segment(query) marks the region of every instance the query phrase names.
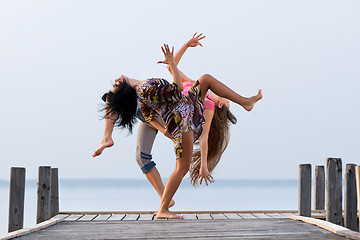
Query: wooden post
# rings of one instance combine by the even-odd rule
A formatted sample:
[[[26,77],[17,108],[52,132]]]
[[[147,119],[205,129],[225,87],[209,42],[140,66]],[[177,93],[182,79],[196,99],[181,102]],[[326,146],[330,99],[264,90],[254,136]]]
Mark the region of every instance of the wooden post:
[[[24,205],[25,187],[25,172],[26,172],[25,168],[18,168],[12,167],[10,170],[10,178],[9,201],[9,211],[8,228],[8,232],[16,231],[23,228]]]
[[[51,168],[51,218],[59,213],[59,201],[58,182],[58,168]]]
[[[324,210],[325,208],[325,173],[324,166],[316,166],[315,168],[314,187],[314,209],[317,210]]]
[[[360,211],[360,166],[356,166],[355,169],[356,176],[356,180],[357,196],[357,205],[359,213]]]
[[[51,184],[51,167],[49,166],[40,166],[39,169],[38,183],[37,198],[37,224],[50,219],[51,217],[51,194],[50,190]]]
[[[311,217],[311,164],[300,164],[299,167],[299,204],[298,208],[299,214],[300,216],[304,216]]]
[[[342,162],[341,158],[328,158],[326,168],[326,220],[335,224],[342,225]]]
[[[345,176],[345,180],[344,213],[344,226],[349,229],[356,231],[358,231],[357,214],[357,202],[356,189],[355,164],[346,164]]]

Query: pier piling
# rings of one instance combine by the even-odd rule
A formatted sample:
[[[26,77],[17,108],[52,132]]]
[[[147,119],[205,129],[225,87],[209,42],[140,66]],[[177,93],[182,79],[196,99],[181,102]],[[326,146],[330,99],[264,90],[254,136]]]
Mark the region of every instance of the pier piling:
[[[341,158],[328,158],[326,166],[326,221],[339,225],[342,225],[342,162]]]
[[[51,167],[49,166],[40,166],[39,168],[37,196],[37,218],[36,220],[37,224],[50,219],[51,217],[51,190],[50,192],[51,186]]]
[[[359,213],[360,211],[360,166],[356,166],[355,168],[356,180],[357,197],[357,206]]]
[[[344,226],[349,229],[356,231],[360,230],[359,229],[357,221],[357,202],[356,189],[355,168],[356,164],[346,164],[345,175],[345,187],[344,189],[345,193],[344,198]]]
[[[315,168],[314,187],[314,209],[317,210],[324,210],[325,208],[325,173],[324,166],[316,166]]]
[[[10,170],[10,178],[9,201],[9,211],[8,228],[8,232],[16,231],[23,228],[24,207],[25,185],[25,168],[20,168],[12,167]]]
[[[58,168],[51,168],[51,188],[50,186],[51,192],[51,218],[59,213],[59,200],[58,181]]]
[[[311,215],[311,164],[300,164],[299,169],[299,215],[302,216],[310,217]]]

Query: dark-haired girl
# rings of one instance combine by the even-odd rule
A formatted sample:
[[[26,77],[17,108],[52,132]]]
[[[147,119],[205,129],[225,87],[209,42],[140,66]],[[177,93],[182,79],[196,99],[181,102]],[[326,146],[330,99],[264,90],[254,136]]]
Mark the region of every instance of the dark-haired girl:
[[[112,120],[119,128],[127,128],[131,133],[136,117],[136,110],[137,100],[139,99],[142,111],[145,119],[162,132],[173,140],[175,144],[176,162],[175,170],[168,179],[162,197],[161,204],[156,216],[158,218],[181,218],[181,217],[169,211],[169,203],[177,190],[183,178],[189,170],[192,157],[193,143],[200,135],[202,130],[202,123],[204,122],[203,111],[203,101],[207,92],[209,89],[217,95],[228,99],[240,105],[249,112],[252,109],[255,103],[262,98],[261,89],[254,97],[246,98],[241,96],[208,74],[204,75],[194,83],[188,92],[185,96],[180,92],[183,90],[183,85],[180,72],[177,68],[173,54],[173,47],[171,52],[167,44],[161,47],[165,57],[164,61],[159,61],[159,63],[168,64],[173,77],[173,84],[163,79],[151,79],[142,81],[122,76],[116,80],[114,85],[107,95],[106,100],[105,118]],[[160,115],[164,122],[166,127],[162,127],[156,117]]]

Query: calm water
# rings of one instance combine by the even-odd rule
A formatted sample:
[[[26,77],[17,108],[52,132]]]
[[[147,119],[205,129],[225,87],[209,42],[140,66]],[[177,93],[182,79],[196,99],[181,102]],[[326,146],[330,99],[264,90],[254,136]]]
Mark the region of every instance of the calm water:
[[[293,180],[287,181],[238,180],[234,181],[224,180],[218,180],[216,183],[208,187],[195,188],[186,182],[181,185],[174,198],[176,203],[172,210],[293,210],[297,209],[297,181]],[[160,202],[158,195],[146,181],[138,180],[62,180],[60,183],[59,195],[60,193],[60,211],[111,211],[134,210],[157,210]],[[35,225],[36,220],[36,198],[37,190],[35,181],[26,182],[25,204],[24,227]],[[0,185],[0,235],[7,233],[8,201],[8,183],[4,183]]]

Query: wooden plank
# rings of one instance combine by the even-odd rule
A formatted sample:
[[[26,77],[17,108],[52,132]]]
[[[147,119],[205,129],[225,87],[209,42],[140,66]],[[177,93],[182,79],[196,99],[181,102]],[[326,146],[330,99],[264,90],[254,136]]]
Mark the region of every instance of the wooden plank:
[[[215,214],[211,214],[211,217],[214,219],[220,220],[219,219],[221,220],[222,219],[227,219],[225,215],[224,214],[216,213]]]
[[[292,216],[298,216],[292,213],[278,213],[281,215],[285,217]]]
[[[273,212],[282,213],[298,213],[298,210],[249,210],[245,211],[246,210],[242,211],[171,211],[176,214],[194,213],[192,214],[213,213],[275,213]],[[153,211],[80,211],[62,211],[58,213],[65,214],[152,214],[155,212]],[[312,210],[312,212],[325,212],[325,210]]]
[[[206,220],[207,220],[211,219],[209,220],[213,219],[210,214],[211,213],[203,213],[195,215],[197,216],[197,219]]]
[[[356,232],[336,224],[334,224],[330,222],[317,219],[315,219],[307,217],[298,216],[296,217],[292,217],[292,219],[301,221],[312,224],[327,230],[337,235],[345,237],[351,239],[360,239],[360,233]]]
[[[265,214],[272,218],[284,218],[286,217],[278,213],[267,213]]]
[[[272,218],[264,213],[253,213],[254,216],[258,218],[266,218],[264,219],[268,218]]]
[[[26,172],[25,168],[18,168],[12,167],[10,170],[10,177],[9,200],[9,209],[8,228],[8,232],[16,231],[23,228],[24,209],[25,189],[25,172]]]
[[[71,214],[71,215],[64,219],[64,221],[76,221],[81,217],[85,215],[83,214]]]
[[[51,218],[56,220],[57,219],[64,219],[68,217],[69,216],[71,215],[69,214],[58,214],[55,216]]]
[[[95,221],[104,221],[108,220],[111,216],[111,214],[99,214],[92,220]]]
[[[253,214],[249,213],[239,213],[238,215],[244,219],[256,219],[256,218]]]
[[[63,219],[61,218],[57,219],[55,218],[51,218],[51,219],[35,225],[31,227],[26,228],[17,230],[1,236],[0,237],[1,240],[8,240],[16,238],[21,239],[19,238],[25,236],[25,238],[32,233],[36,232],[40,230],[45,229],[51,226],[63,221]],[[33,237],[29,237],[28,239],[34,239]],[[55,238],[58,239],[62,239],[60,238]]]
[[[112,214],[110,218],[108,218],[108,221],[118,221],[122,220],[125,216],[125,214]]]
[[[186,214],[182,214],[182,217],[185,219],[197,219],[196,214],[194,213],[189,214],[185,213]]]
[[[86,214],[84,215],[80,218],[76,221],[91,221],[99,215],[96,214]]]
[[[225,216],[229,219],[244,219],[242,217],[235,213],[224,213]]]
[[[187,220],[143,221],[140,223],[137,221],[123,221],[103,222],[64,222],[54,225],[50,228],[24,236],[18,240],[37,239],[64,239],[68,240],[89,239],[201,239],[205,240],[226,239],[249,239],[264,240],[275,239],[280,240],[284,239],[301,240],[307,239],[318,240],[342,240],[344,239],[318,227],[289,219],[253,219],[231,220]]]
[[[310,217],[311,215],[311,164],[300,164],[299,167],[299,177],[298,198],[299,196],[298,205],[299,215],[304,216]]]
[[[324,213],[313,213],[312,212],[311,217],[318,218],[326,218],[326,214]]]
[[[346,164],[345,175],[345,182],[344,209],[344,226],[349,229],[351,230],[358,231],[359,227],[357,221],[357,204],[356,187],[355,164]]]
[[[154,217],[153,214],[140,214],[139,218],[137,220],[143,221],[144,220],[153,220]]]
[[[125,221],[136,220],[139,218],[140,214],[126,214],[126,216],[121,220]]]
[[[317,210],[324,210],[325,208],[325,173],[324,166],[316,166],[315,168],[314,187],[314,209]]]

